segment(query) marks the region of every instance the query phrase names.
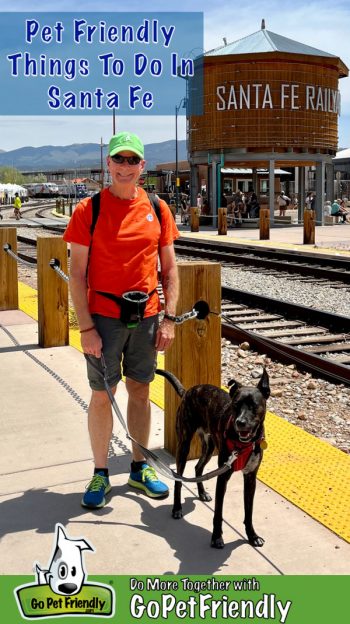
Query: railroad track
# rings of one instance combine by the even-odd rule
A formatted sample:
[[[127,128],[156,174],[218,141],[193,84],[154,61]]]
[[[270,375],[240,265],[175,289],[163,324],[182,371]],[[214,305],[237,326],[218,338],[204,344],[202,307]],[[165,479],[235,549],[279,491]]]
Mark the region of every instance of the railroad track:
[[[252,348],[286,364],[295,363],[300,369],[310,372],[316,376],[324,378],[333,383],[341,383],[350,386],[350,319],[345,317],[235,289],[222,287],[222,336],[235,343],[248,342]],[[18,236],[18,254],[21,258],[34,264],[36,263],[36,239],[28,237]]]
[[[27,218],[33,211],[36,216],[42,216],[40,213],[47,210],[52,209],[55,204],[55,200],[41,199],[36,200],[32,200],[29,204],[25,203],[22,203],[21,214]],[[9,205],[4,205],[6,206],[2,206],[1,213],[3,217],[8,218],[13,215],[13,206]]]
[[[260,353],[264,353],[285,364],[294,363],[300,368],[334,383],[343,383],[350,386],[350,318],[270,298],[234,289],[222,287],[222,337],[237,343],[248,341],[250,346]]]
[[[334,288],[340,288],[349,289],[350,281],[350,260],[346,258],[308,252],[307,254],[295,251],[276,249],[265,249],[255,246],[248,246],[233,244],[228,244],[217,242],[213,243],[205,240],[195,240],[182,237],[174,242],[176,254],[206,259],[219,262],[225,265],[238,265],[252,268],[277,277],[285,273],[292,274],[291,279],[295,278],[303,281],[328,285]]]

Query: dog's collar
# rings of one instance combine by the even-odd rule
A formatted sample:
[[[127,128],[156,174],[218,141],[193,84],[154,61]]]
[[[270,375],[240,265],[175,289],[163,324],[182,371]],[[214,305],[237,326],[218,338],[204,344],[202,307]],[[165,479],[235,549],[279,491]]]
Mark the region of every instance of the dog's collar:
[[[235,453],[236,457],[231,466],[232,472],[239,471],[244,469],[252,453],[258,445],[259,447],[262,441],[263,443],[264,437],[262,433],[258,439],[247,442],[242,442],[238,440],[229,439],[226,435],[226,446],[230,454]]]

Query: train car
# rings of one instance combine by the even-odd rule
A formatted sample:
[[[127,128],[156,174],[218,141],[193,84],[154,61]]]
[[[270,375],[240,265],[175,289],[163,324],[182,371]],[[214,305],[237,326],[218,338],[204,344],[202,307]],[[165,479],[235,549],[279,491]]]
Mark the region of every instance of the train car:
[[[59,186],[58,188],[58,192],[60,196],[74,199],[77,198],[79,199],[87,196],[87,189],[85,184],[66,183]]]
[[[43,198],[53,198],[58,196],[59,192],[59,188],[57,184],[50,182],[45,182],[41,183],[33,183],[24,185],[28,192],[28,197]]]

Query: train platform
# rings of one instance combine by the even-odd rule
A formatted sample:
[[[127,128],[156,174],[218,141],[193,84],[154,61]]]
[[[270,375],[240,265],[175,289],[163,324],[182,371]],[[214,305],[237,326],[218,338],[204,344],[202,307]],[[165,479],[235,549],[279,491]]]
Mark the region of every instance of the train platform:
[[[241,227],[232,226],[228,228],[227,235],[218,235],[217,228],[210,226],[200,226],[200,232],[191,232],[189,226],[182,223],[179,213],[176,217],[176,224],[182,236],[196,239],[201,238],[228,244],[232,243],[283,249],[293,249],[297,251],[331,254],[350,255],[350,225],[340,224],[329,226],[315,226],[315,244],[309,245],[303,244],[303,226],[294,224],[279,226],[275,225],[270,228],[270,240],[259,241],[259,230],[257,226],[253,228],[245,225]],[[40,226],[54,227],[63,226],[69,221],[69,217],[52,210],[52,217],[35,217],[26,219],[25,214],[22,219],[17,221],[12,216],[5,216],[0,222],[0,227],[21,227],[36,228]],[[293,211],[288,211],[287,215],[294,219]]]
[[[80,350],[78,331],[70,331],[70,346],[44,349],[38,347],[36,291],[19,284],[20,310],[0,311],[0,375],[2,394],[2,428],[0,460],[0,548],[1,574],[33,574],[33,563],[39,561],[44,567],[51,556],[55,523],[62,523],[71,537],[83,537],[94,545],[95,555],[85,555],[89,574],[135,574],[316,575],[350,575],[350,528],[349,524],[350,464],[348,456],[271,413],[266,418],[268,446],[259,474],[254,513],[255,530],[265,539],[265,547],[255,549],[246,542],[243,523],[242,474],[233,475],[228,486],[224,509],[224,531],[225,547],[222,551],[210,548],[214,503],[198,501],[195,485],[183,486],[184,516],[180,521],[171,518],[173,482],[168,482],[171,494],[167,500],[155,501],[127,485],[130,462],[129,444],[116,418],[110,451],[111,496],[103,509],[93,512],[80,507],[81,496],[92,474],[93,464],[88,436],[86,411],[90,393],[86,379],[84,358]],[[152,429],[150,445],[166,463],[174,467],[174,459],[163,447],[163,380],[157,379],[152,385]],[[126,408],[126,392],[122,382],[117,393],[117,401],[124,415]],[[214,498],[215,479],[205,485]],[[194,462],[187,465],[186,475],[194,475]],[[214,469],[217,461],[214,457],[206,469]]]
[[[307,245],[303,243],[303,226],[295,225],[286,226],[286,225],[280,227],[276,226],[270,228],[270,240],[259,240],[259,228],[235,227],[228,228],[227,235],[218,235],[217,229],[209,226],[200,226],[200,232],[191,232],[189,226],[182,225],[180,221],[176,223],[182,236],[197,239],[205,239],[227,244],[233,243],[271,248],[286,249],[293,249],[297,252],[331,254],[350,256],[350,225],[346,224],[340,224],[329,226],[315,226],[315,244]]]

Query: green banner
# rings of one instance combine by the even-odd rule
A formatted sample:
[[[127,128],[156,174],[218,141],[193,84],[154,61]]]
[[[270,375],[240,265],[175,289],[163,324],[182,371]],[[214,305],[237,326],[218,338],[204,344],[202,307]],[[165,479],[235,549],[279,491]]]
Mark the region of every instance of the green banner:
[[[84,584],[79,594],[69,596],[55,595],[47,585],[33,585],[33,577],[13,576],[0,576],[0,609],[2,621],[8,624],[16,624],[29,619],[34,621],[51,622],[58,616],[63,623],[98,622],[117,622],[121,624],[134,623],[139,620],[144,624],[150,624],[156,621],[170,624],[181,621],[194,624],[216,622],[220,624],[227,621],[258,623],[273,622],[292,624],[340,624],[348,620],[347,594],[349,589],[349,576],[259,576],[255,577],[223,576],[107,576],[89,576],[89,583]]]

